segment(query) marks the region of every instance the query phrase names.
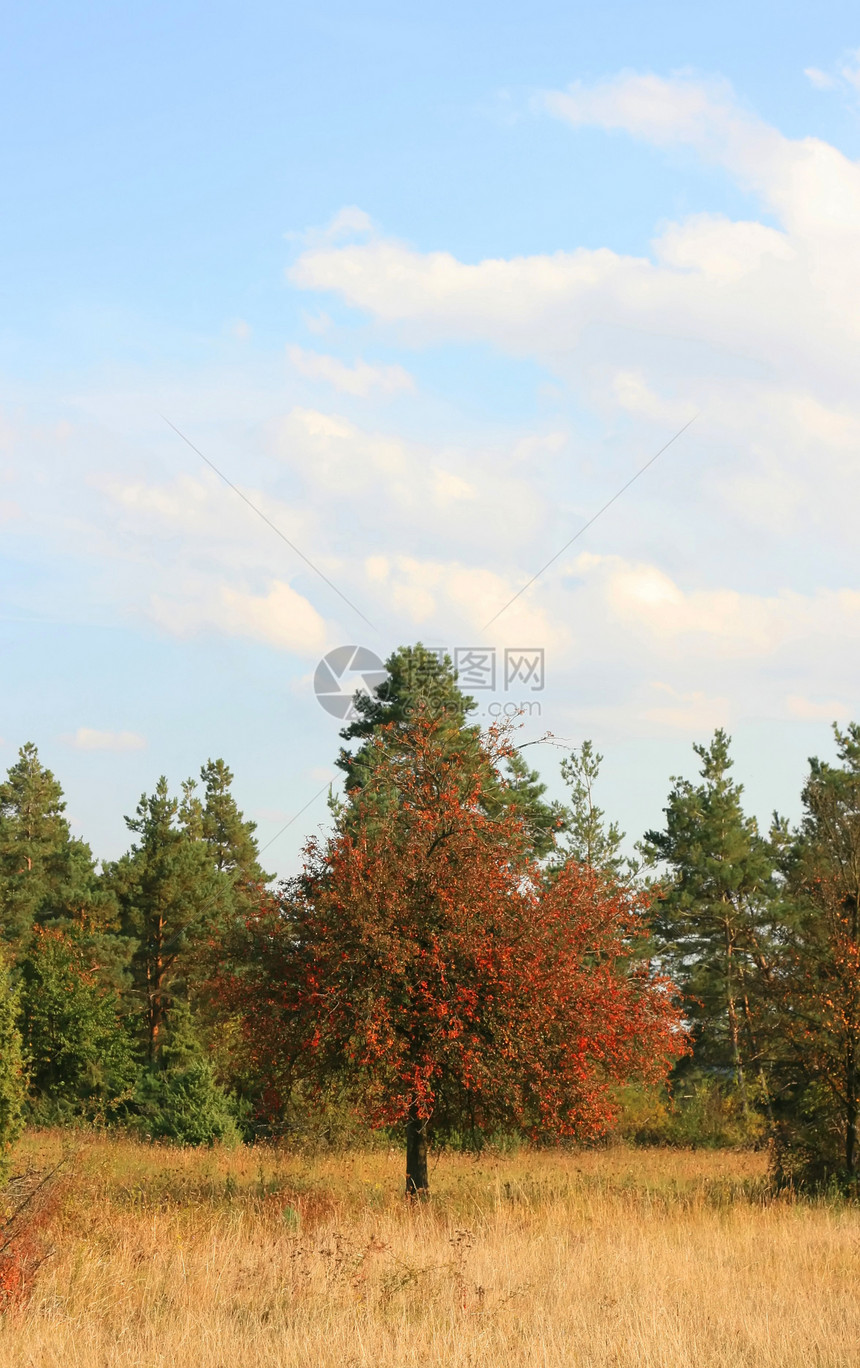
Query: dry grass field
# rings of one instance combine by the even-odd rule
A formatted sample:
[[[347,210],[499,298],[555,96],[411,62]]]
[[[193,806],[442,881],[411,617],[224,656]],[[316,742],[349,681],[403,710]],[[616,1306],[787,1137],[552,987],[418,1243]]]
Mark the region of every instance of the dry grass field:
[[[53,1251],[38,1274],[30,1303],[0,1316],[0,1368],[425,1368],[514,1368],[519,1365],[643,1368],[847,1368],[860,1362],[860,1211],[847,1205],[767,1199],[761,1155],[615,1149],[577,1154],[524,1152],[509,1158],[443,1156],[434,1170],[432,1203],[410,1211],[401,1198],[403,1156],[376,1152],[310,1159],[264,1150],[186,1152],[98,1138],[83,1143],[69,1162],[43,1234]],[[45,1166],[61,1149],[57,1134],[29,1135],[18,1160]]]

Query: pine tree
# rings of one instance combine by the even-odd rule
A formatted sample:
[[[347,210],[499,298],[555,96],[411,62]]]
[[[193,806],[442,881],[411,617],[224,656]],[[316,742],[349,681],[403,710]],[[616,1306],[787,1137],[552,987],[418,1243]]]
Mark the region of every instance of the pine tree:
[[[256,823],[243,817],[232,792],[233,774],[222,759],[210,760],[201,768],[200,777],[203,788],[203,800],[197,799],[196,784],[185,784],[181,817],[192,835],[205,842],[216,869],[229,877],[237,889],[270,882],[273,876],[264,872],[258,860],[258,844],[255,837]]]
[[[137,943],[131,966],[135,994],[143,1012],[146,1055],[153,1062],[161,1052],[172,1003],[187,998],[194,985],[204,979],[229,927],[234,907],[230,877],[215,867],[208,844],[180,822],[178,801],[170,796],[166,779],[160,778],[154,794],[142,796],[134,817],[126,817],[126,825],[139,838],[129,853],[111,868],[108,879],[119,901],[122,931]]]
[[[476,707],[475,701],[459,688],[451,659],[418,643],[414,646],[399,647],[386,661],[387,678],[370,693],[360,692],[355,699],[356,718],[340,733],[344,740],[361,742],[356,753],[341,750],[337,763],[347,774],[347,791],[365,783],[367,767],[375,762],[377,753],[373,741],[383,727],[403,733],[421,716],[433,716],[445,745],[460,754],[478,753],[479,728],[467,720]]]
[[[742,787],[731,780],[730,740],[722,729],[717,729],[709,746],[693,747],[702,763],[700,785],[675,776],[665,811],[666,829],[647,832],[641,849],[651,864],[663,864],[669,873],[655,911],[655,938],[668,973],[684,991],[686,1012],[694,1028],[695,1061],[733,1076],[745,1111],[748,1104],[747,1074],[750,1067],[760,1079],[764,1061],[752,1000],[753,989],[767,954],[766,938],[774,867],[767,842],[760,836],[755,819],[743,814]]]
[[[615,822],[606,824],[604,811],[595,804],[594,791],[604,757],[595,751],[591,740],[586,740],[561,762],[562,777],[571,788],[571,801],[564,825],[567,837],[562,853],[618,882],[635,874],[636,865],[620,853],[624,836]]]
[[[354,754],[343,748],[336,763],[346,772],[347,793],[368,784],[380,753],[374,742],[383,732],[395,742],[398,735],[406,735],[420,719],[432,719],[440,747],[455,761],[465,789],[480,776],[483,801],[494,815],[511,808],[529,833],[534,853],[544,856],[552,849],[561,821],[561,808],[543,801],[546,786],[512,746],[500,773],[487,767],[479,726],[469,720],[476,707],[475,700],[460,689],[451,658],[418,644],[398,648],[385,663],[388,676],[371,694],[359,693],[354,704],[358,717],[341,732],[342,739],[361,743]],[[384,808],[387,796],[378,792],[377,802]]]
[[[783,884],[779,903],[775,953],[766,975],[771,1015],[772,1072],[775,1080],[780,1168],[785,1175],[802,1180],[841,1179],[855,1188],[860,1180],[860,862],[860,725],[851,723],[844,732],[834,725],[839,764],[832,765],[813,758],[803,793],[804,816],[799,830],[789,833],[785,823],[776,823],[777,849]]]
[[[35,924],[82,915],[84,911],[98,905],[93,858],[86,843],[72,837],[64,814],[65,806],[61,787],[51,772],[41,764],[36,747],[29,742],[20,749],[18,761],[9,771],[5,782],[0,785],[0,937],[13,946],[16,954],[25,949]]]
[[[59,930],[37,928],[22,969],[21,1026],[28,1061],[31,1099],[37,1116],[44,1121],[62,1121],[76,1115],[107,1120],[128,1104],[133,1096],[136,1071],[131,1038],[121,1015],[117,992],[103,983],[89,964],[85,948]]]
[[[240,1142],[236,1104],[220,1085],[204,1041],[198,1032],[196,1020],[187,1003],[175,1003],[171,1016],[170,1028],[157,1063],[143,1073],[139,1081],[136,1098],[138,1116],[134,1125],[150,1138],[167,1140],[183,1145],[211,1145],[217,1141],[230,1144]]]

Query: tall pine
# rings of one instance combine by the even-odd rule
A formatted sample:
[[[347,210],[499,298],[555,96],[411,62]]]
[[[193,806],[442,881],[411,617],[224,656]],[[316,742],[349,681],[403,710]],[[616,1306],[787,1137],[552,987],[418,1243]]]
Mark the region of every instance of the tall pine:
[[[256,823],[243,817],[232,791],[233,773],[221,758],[208,761],[201,769],[202,797],[198,795],[197,785],[189,780],[185,785],[180,815],[184,825],[193,836],[205,844],[215,868],[229,878],[238,895],[249,888],[269,883],[273,876],[263,871],[258,858],[258,845],[255,835]]]
[[[79,917],[98,899],[95,888],[95,871],[91,851],[85,842],[72,837],[67,820],[61,786],[50,771],[42,765],[36,747],[29,742],[22,747],[17,760],[0,786],[0,937],[13,947],[15,955],[26,949],[34,924]]]
[[[136,839],[129,853],[113,866],[108,875],[119,902],[123,932],[137,943],[131,964],[134,993],[142,1016],[142,1031],[146,1056],[151,1064],[160,1058],[173,1004],[193,996],[195,986],[206,978],[230,925],[234,908],[230,876],[216,867],[210,848],[180,816],[180,803],[170,795],[166,778],[160,778],[154,794],[142,796],[134,816],[124,820]]]
[[[499,773],[487,767],[480,726],[470,719],[476,710],[475,700],[461,689],[450,656],[419,644],[399,647],[386,661],[387,678],[370,693],[358,693],[355,703],[356,718],[340,733],[345,742],[358,741],[356,751],[341,750],[337,763],[346,773],[347,792],[369,784],[380,752],[373,741],[384,733],[393,744],[420,720],[432,720],[441,746],[448,759],[455,761],[465,790],[480,777],[484,803],[493,816],[511,808],[523,823],[534,853],[540,857],[552,851],[561,821],[561,807],[544,801],[545,786],[514,747]],[[384,806],[383,794],[377,800]]]
[[[675,776],[665,810],[665,829],[647,831],[642,849],[649,863],[663,867],[662,896],[655,907],[655,936],[665,968],[683,991],[685,1011],[693,1027],[694,1061],[714,1073],[733,1076],[745,1112],[749,1104],[748,1074],[762,1081],[765,1048],[757,1024],[752,997],[762,963],[766,961],[770,901],[773,893],[773,863],[768,844],[759,833],[755,819],[743,813],[742,787],[731,779],[730,738],[719,728],[708,745],[693,746],[701,764],[699,784]]]
[[[775,955],[766,975],[772,1023],[772,1051],[780,1167],[786,1177],[812,1181],[841,1180],[856,1190],[860,1182],[860,862],[860,725],[852,723],[843,731],[834,726],[838,764],[812,759],[803,794],[804,815],[799,829],[790,833],[782,823],[777,829],[781,885]]]
[[[624,836],[615,822],[607,823],[605,811],[596,804],[595,789],[604,757],[595,750],[591,740],[585,740],[562,761],[561,773],[571,792],[570,804],[564,824],[566,837],[563,853],[564,858],[571,858],[617,882],[629,877],[635,872],[631,861],[622,855],[621,848]]]

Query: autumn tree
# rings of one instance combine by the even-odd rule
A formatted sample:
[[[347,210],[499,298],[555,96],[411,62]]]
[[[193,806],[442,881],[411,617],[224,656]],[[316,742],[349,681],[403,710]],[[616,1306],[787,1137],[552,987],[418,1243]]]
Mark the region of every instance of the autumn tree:
[[[246,1033],[277,1094],[301,1076],[342,1079],[373,1124],[405,1126],[408,1194],[426,1193],[428,1139],[456,1131],[484,1132],[502,1124],[532,1136],[592,1136],[603,1132],[613,1116],[612,1086],[635,1076],[660,1077],[681,1045],[678,1016],[667,985],[642,964],[622,973],[642,932],[641,900],[572,861],[550,878],[535,859],[528,833],[514,805],[488,800],[489,783],[501,795],[508,744],[494,735],[478,744],[466,770],[442,723],[421,715],[413,722],[381,730],[371,738],[365,781],[353,790],[348,810],[330,839],[309,842],[304,873],[276,899],[268,898],[248,927],[253,954],[227,989],[244,1009]]]

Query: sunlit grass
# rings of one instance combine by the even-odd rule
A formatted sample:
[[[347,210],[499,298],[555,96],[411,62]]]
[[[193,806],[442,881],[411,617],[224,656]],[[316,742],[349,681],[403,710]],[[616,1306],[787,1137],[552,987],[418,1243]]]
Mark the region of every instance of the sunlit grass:
[[[582,1153],[522,1153],[509,1157],[442,1156],[432,1176],[433,1201],[413,1210],[402,1201],[403,1156],[384,1152],[306,1158],[268,1150],[202,1151],[158,1149],[119,1140],[88,1140],[71,1160],[49,1234],[56,1253],[42,1268],[30,1306],[7,1316],[0,1332],[0,1367],[55,1365],[65,1368],[231,1368],[235,1365],[336,1365],[340,1368],[535,1365],[659,1365],[663,1368],[853,1366],[860,1343],[860,1212],[848,1206],[769,1199],[763,1155],[743,1153],[616,1149]],[[20,1158],[44,1165],[58,1153],[62,1139],[47,1133],[27,1137]]]

